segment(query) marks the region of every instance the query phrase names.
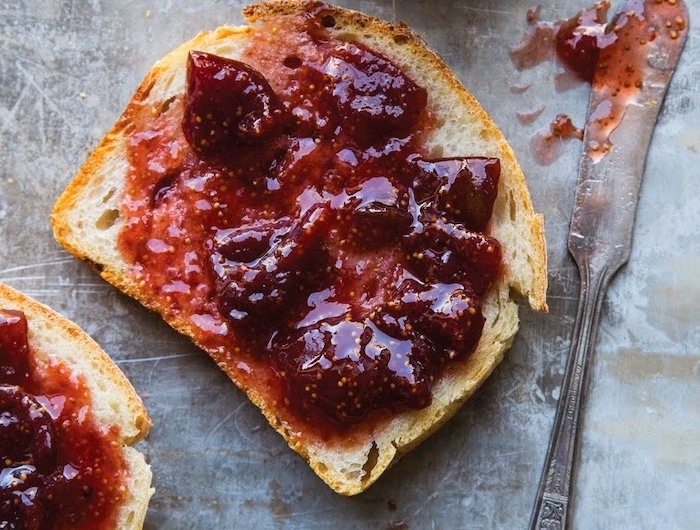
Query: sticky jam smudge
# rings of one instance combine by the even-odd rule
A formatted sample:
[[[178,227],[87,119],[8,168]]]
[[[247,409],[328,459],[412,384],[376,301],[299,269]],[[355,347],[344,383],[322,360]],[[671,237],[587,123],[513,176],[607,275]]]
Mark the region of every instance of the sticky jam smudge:
[[[628,0],[621,5],[609,23],[606,18],[612,3],[606,0],[581,11],[569,19],[557,22],[539,21],[539,8],[528,10],[528,31],[524,40],[509,50],[513,64],[519,69],[531,68],[544,61],[556,58],[566,69],[554,77],[558,88],[573,87],[572,77],[580,81],[591,83],[594,89],[606,95],[605,101],[590,113],[587,124],[590,141],[586,151],[595,161],[600,160],[612,147],[609,141],[610,135],[624,117],[625,109],[642,90],[652,68],[649,64],[649,44],[658,39],[678,39],[687,28],[685,9],[678,0]],[[530,149],[539,163],[548,165],[558,158],[561,146],[560,136],[546,133],[546,128],[537,132]],[[549,128],[556,128],[556,121],[562,120],[559,115]]]

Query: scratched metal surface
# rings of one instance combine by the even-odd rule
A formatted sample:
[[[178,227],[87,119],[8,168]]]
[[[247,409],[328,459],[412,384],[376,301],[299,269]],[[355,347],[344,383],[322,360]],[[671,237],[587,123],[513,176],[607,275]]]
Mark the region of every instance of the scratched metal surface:
[[[548,61],[527,72],[514,69],[506,48],[519,42],[526,28],[526,4],[516,0],[346,0],[339,3],[394,21],[405,20],[446,60],[501,127],[516,152],[529,181],[535,208],[545,214],[550,268],[549,316],[523,310],[521,332],[506,359],[477,395],[441,431],[390,470],[372,489],[356,498],[341,498],[327,489],[269,427],[252,405],[230,384],[209,359],[146,310],[119,293],[58,247],[52,237],[48,216],[52,204],[120,112],[149,66],[166,52],[199,31],[226,23],[241,23],[241,1],[4,0],[0,10],[0,279],[48,304],[80,324],[107,350],[141,393],[153,420],[152,434],[138,446],[152,463],[156,491],[147,518],[146,529],[233,528],[427,528],[518,529],[527,525],[548,440],[575,311],[578,275],[564,250],[580,145],[576,140],[562,145],[562,156],[549,166],[540,165],[529,149],[530,138],[558,113],[569,113],[577,124],[583,124],[588,92],[586,85],[558,93],[552,81],[555,65]],[[700,270],[700,173],[700,35],[693,20],[700,20],[700,0],[689,0],[692,29],[649,153],[630,264],[613,281],[604,308],[585,419],[583,455],[578,477],[574,520],[576,528],[697,529],[700,520],[700,289],[696,271]],[[542,7],[542,19],[565,19],[590,2],[553,0]],[[544,107],[533,124],[522,124],[515,115]],[[515,93],[511,87],[529,85],[527,92]]]

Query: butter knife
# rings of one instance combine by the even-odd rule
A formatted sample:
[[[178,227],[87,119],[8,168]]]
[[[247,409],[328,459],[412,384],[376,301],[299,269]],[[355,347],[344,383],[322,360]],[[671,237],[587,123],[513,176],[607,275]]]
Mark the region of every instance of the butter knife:
[[[573,483],[581,416],[588,384],[590,362],[605,292],[612,277],[629,258],[635,214],[648,148],[661,106],[688,33],[688,11],[682,0],[627,0],[617,12],[609,26],[617,33],[617,41],[600,51],[592,86],[588,118],[583,138],[583,153],[580,161],[575,199],[567,246],[580,272],[580,294],[570,350],[547,454],[529,528],[535,530],[570,528]]]

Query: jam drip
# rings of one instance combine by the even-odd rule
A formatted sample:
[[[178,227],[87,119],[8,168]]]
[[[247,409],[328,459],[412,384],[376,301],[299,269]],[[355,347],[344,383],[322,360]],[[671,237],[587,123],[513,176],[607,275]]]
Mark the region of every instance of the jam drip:
[[[136,267],[145,289],[155,285],[152,296],[209,332],[199,339],[216,356],[222,350],[251,352],[273,370],[280,393],[278,401],[309,427],[334,430],[364,420],[377,411],[425,408],[430,402],[433,383],[450,361],[463,360],[476,348],[484,323],[482,300],[500,271],[501,245],[486,235],[500,178],[500,161],[484,157],[430,159],[423,150],[422,139],[433,128],[426,92],[389,59],[359,43],[332,40],[326,28],[335,22],[323,5],[311,3],[307,16],[288,27],[264,28],[260,35],[274,35],[280,41],[252,44],[245,63],[197,51],[189,54],[186,93],[181,104],[175,101],[156,121],[146,115],[131,143],[132,184],[125,202],[129,229],[121,234],[122,251]],[[180,250],[183,238],[194,251]],[[177,128],[181,126],[186,142],[178,140]]]
[[[109,447],[113,437],[101,434],[90,418],[84,388],[64,382],[69,376],[54,364],[39,376],[31,366],[31,353],[27,338],[28,324],[22,311],[0,310],[0,527],[27,530],[47,530],[61,528],[85,529],[110,526],[120,494],[115,495],[113,490],[119,486],[118,475],[124,465]],[[101,479],[106,479],[112,483],[108,485]]]

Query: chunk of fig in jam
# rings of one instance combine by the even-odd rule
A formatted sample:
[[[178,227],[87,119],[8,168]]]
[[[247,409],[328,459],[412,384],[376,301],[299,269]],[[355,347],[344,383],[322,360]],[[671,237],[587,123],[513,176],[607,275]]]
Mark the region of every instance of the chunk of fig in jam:
[[[28,360],[29,347],[27,341],[27,322],[22,312],[12,310],[0,309],[0,382],[11,384],[18,384],[28,376],[29,369]]]
[[[51,418],[47,412],[31,395],[24,392],[20,386],[1,384],[0,389],[0,452],[1,462],[7,465],[29,464],[33,466],[44,474],[55,465],[56,452],[54,426]]]
[[[341,423],[356,422],[365,419],[368,413],[379,408],[391,408],[399,404],[413,408],[422,408],[431,402],[430,382],[421,362],[427,361],[435,349],[432,345],[417,335],[403,340],[399,340],[384,333],[371,321],[353,321],[348,317],[332,322],[326,322],[301,330],[285,344],[278,346],[278,367],[285,379],[295,400],[304,411],[313,415],[313,410],[320,410],[327,417]]]
[[[413,218],[407,209],[376,201],[363,206],[354,211],[352,226],[349,237],[352,242],[363,249],[371,250],[398,243],[401,237],[409,232]]]
[[[580,12],[574,17],[562,23],[555,36],[556,50],[559,57],[566,65],[578,74],[581,79],[590,82],[593,77],[600,52],[600,50],[610,45],[618,38],[614,31],[608,31],[607,14],[610,2],[602,2]]]
[[[336,48],[323,66],[323,70],[332,80],[332,94],[336,101],[346,131],[354,138],[371,141],[380,136],[407,136],[426,107],[428,93],[407,77],[403,71],[388,59],[360,44],[351,42],[340,45]]]
[[[214,244],[221,257],[227,261],[241,263],[252,263],[280,244],[281,240],[287,236],[294,226],[293,220],[287,216],[279,219],[269,220],[259,220],[233,228],[221,230],[216,234]]]
[[[404,239],[404,247],[407,252],[407,268],[420,279],[427,283],[460,283],[468,287],[478,296],[483,295],[490,286],[499,273],[502,254],[501,247],[498,241],[481,233],[469,231],[460,226],[438,220],[425,225],[422,232],[415,232]]]
[[[220,160],[228,158],[232,149],[251,145],[268,140],[280,132],[286,118],[285,109],[265,78],[250,66],[238,61],[203,52],[192,51],[189,55],[187,70],[187,87],[184,116],[182,125],[185,136],[192,147],[204,157]]]
[[[492,215],[493,207],[497,194],[500,175],[500,160],[492,158],[471,157],[473,158],[448,158],[433,160],[418,160],[416,164],[419,170],[415,183],[418,190],[419,202],[431,199],[434,205],[452,221],[463,224],[467,229],[484,232]],[[430,188],[434,189],[434,194],[431,198]]]
[[[347,201],[350,213],[347,217],[349,230],[347,236],[350,242],[361,250],[372,250],[397,244],[402,236],[409,233],[414,218],[409,211],[410,198],[406,187],[397,185],[385,177],[373,177],[361,183],[358,190],[349,194]]]
[[[281,238],[267,237],[268,247],[260,258],[251,264],[227,261],[221,253],[214,253],[214,268],[218,276],[219,286],[218,298],[220,310],[233,321],[241,321],[252,315],[266,318],[274,313],[287,313],[310,293],[322,285],[323,273],[328,265],[328,256],[324,241],[330,216],[326,204],[317,204],[304,214],[302,218],[290,223],[287,233]],[[229,255],[236,255],[230,241],[225,250]],[[255,233],[248,240],[242,239],[246,252],[249,247],[246,243],[255,238]]]
[[[448,284],[439,282],[426,285],[421,285],[414,281],[404,281],[395,299],[388,302],[380,313],[381,322],[380,327],[389,321],[388,314],[404,326],[409,323],[409,329],[429,337],[435,342],[444,346],[440,356],[452,358],[458,356],[465,357],[474,350],[480,337],[485,320],[481,312],[481,303],[470,289],[459,283]],[[439,362],[440,355],[433,360]],[[405,321],[401,322],[402,317]]]

